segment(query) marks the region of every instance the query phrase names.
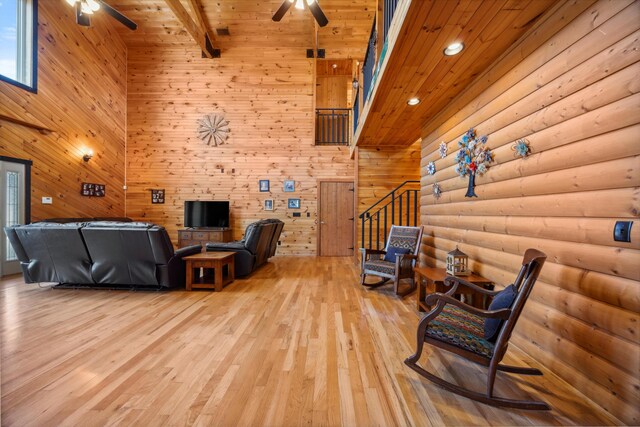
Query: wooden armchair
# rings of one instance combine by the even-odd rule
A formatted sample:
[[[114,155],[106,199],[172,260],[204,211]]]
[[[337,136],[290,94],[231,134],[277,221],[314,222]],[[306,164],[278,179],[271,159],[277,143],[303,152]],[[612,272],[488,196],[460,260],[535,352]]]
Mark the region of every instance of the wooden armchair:
[[[416,288],[413,271],[417,260],[423,231],[423,227],[394,226],[394,224],[391,228],[385,250],[377,250],[361,248],[362,255],[361,268],[361,285],[374,288],[385,284],[388,280],[393,280],[395,293],[401,296],[405,296],[414,291]],[[405,278],[411,278],[411,286],[406,290],[402,292],[399,291],[399,281]],[[366,282],[366,275],[374,275],[382,278],[377,282],[370,284]],[[385,259],[386,254],[392,251],[392,253],[399,252],[394,255],[393,260]]]
[[[521,269],[514,284],[515,298],[507,308],[491,310],[482,310],[465,304],[453,297],[460,285],[467,287],[479,293],[493,297],[501,293],[484,289],[457,277],[448,276],[444,283],[452,288],[444,294],[435,293],[427,297],[427,303],[435,306],[419,323],[417,334],[417,352],[405,360],[405,364],[426,378],[447,390],[474,400],[494,406],[524,409],[546,410],[551,409],[545,402],[518,400],[492,396],[497,370],[512,373],[531,375],[543,375],[538,369],[510,366],[500,364],[506,352],[512,332],[535,283],[546,258],[546,254],[534,249],[528,249],[524,255]],[[467,359],[489,367],[486,388],[486,393],[482,394],[451,383],[430,373],[417,364],[425,342],[437,347],[450,351]],[[503,323],[498,327],[495,342],[485,338],[485,319],[501,319]]]

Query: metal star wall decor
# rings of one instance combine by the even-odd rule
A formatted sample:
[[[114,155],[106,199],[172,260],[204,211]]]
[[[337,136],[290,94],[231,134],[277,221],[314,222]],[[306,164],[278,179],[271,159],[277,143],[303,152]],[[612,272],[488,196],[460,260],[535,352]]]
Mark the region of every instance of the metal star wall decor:
[[[215,114],[209,114],[200,119],[197,120],[198,124],[198,137],[209,145],[211,145],[212,140],[215,147],[216,146],[223,144],[226,140],[230,131],[228,127],[229,122],[221,115]]]

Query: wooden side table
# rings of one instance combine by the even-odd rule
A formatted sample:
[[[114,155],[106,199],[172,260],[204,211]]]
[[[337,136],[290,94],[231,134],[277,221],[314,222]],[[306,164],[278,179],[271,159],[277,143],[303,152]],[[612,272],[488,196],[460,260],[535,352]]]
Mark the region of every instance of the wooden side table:
[[[445,268],[423,267],[414,268],[415,279],[417,286],[417,308],[419,312],[429,311],[432,307],[427,305],[425,301],[427,294],[437,292],[444,293],[449,289],[444,284],[444,280],[448,275]],[[478,294],[462,285],[458,287],[459,294],[465,294],[465,288],[472,298],[472,306],[479,308],[486,308],[486,303],[483,295]],[[485,288],[485,289],[493,290],[493,283],[489,280],[476,274],[472,274],[468,276],[462,276],[461,278],[474,284]]]
[[[186,290],[190,291],[193,289],[215,289],[215,291],[221,291],[225,285],[229,284],[234,280],[235,256],[235,252],[203,252],[198,254],[187,256],[183,258],[186,263]],[[198,273],[194,274],[194,269],[198,269]],[[204,269],[200,276],[200,268]]]

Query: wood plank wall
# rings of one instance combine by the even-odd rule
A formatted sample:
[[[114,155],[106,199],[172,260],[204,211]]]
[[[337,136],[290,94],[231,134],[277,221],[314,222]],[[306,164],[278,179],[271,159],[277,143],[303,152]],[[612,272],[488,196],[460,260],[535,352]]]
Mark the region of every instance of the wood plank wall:
[[[358,199],[357,214],[361,214],[379,200],[399,185],[408,180],[420,180],[420,156],[421,142],[419,141],[408,147],[358,147]],[[362,241],[360,221],[358,217],[357,226],[359,242]],[[381,232],[380,239],[384,242],[384,237]],[[410,207],[413,208],[413,199]]]
[[[100,216],[124,216],[125,126],[126,102],[126,47],[113,28],[111,18],[96,15],[91,28],[76,26],[73,11],[64,1],[39,1],[38,53],[38,93],[34,94],[4,82],[0,82],[0,113],[52,129],[57,131],[46,136],[32,129],[0,120],[0,155],[32,160],[32,220],[55,217]],[[106,196],[102,198],[89,198],[80,196],[81,181],[106,184]],[[89,163],[83,163],[82,156],[86,149],[92,149],[95,155]],[[42,196],[52,196],[53,205],[41,205]]]
[[[640,2],[619,0],[590,2],[563,2],[539,29],[520,40],[518,45],[461,94],[436,120],[425,125],[429,135],[422,141],[422,175],[421,221],[426,226],[421,261],[426,264],[443,266],[446,253],[457,245],[470,256],[472,269],[502,285],[512,282],[525,248],[536,247],[549,257],[516,330],[514,343],[625,423],[640,424],[640,359],[639,334],[640,288],[639,157],[640,113],[639,54]],[[458,178],[454,170],[457,142],[469,127],[488,135],[488,146],[495,151],[496,161],[485,176],[477,179],[478,200],[464,198],[468,179]],[[615,220],[634,220],[631,243],[614,242],[612,237]],[[530,143],[533,153],[526,159],[517,158],[510,146],[521,137]],[[449,155],[441,160],[436,151],[441,140],[449,144]],[[433,182],[439,182],[444,192],[438,201],[430,194]],[[435,161],[438,171],[433,178],[424,171],[428,161]]]
[[[177,230],[183,227],[183,207],[186,200],[229,200],[231,204],[231,221],[235,240],[241,238],[247,225],[257,219],[275,217],[286,222],[278,254],[315,254],[317,239],[317,180],[324,178],[354,177],[354,165],[347,147],[315,147],[313,141],[314,63],[300,49],[278,48],[231,48],[223,52],[222,58],[213,60],[202,59],[199,51],[187,45],[149,48],[129,47],[128,108],[128,170],[127,215],[165,225],[175,243],[177,239]],[[197,119],[208,113],[222,113],[229,122],[230,136],[223,146],[208,146],[196,137]],[[166,189],[166,204],[151,205],[150,189]],[[301,210],[291,210],[286,208],[287,198],[301,198]],[[270,193],[259,193],[258,183],[259,179],[270,179]],[[283,192],[283,182],[288,179],[295,180],[295,193]],[[264,199],[274,199],[274,211],[263,211]],[[300,212],[302,217],[294,218],[293,212]]]

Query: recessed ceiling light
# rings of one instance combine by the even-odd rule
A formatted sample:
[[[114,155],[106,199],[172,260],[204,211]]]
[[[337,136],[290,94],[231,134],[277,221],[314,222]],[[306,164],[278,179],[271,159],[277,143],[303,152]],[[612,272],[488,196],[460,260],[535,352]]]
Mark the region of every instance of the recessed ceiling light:
[[[421,102],[419,98],[415,97],[413,97],[407,101],[407,104],[411,106],[414,106],[420,103]]]
[[[444,54],[448,56],[452,56],[457,54],[461,52],[464,48],[464,44],[460,42],[457,42],[450,45],[444,50]]]

